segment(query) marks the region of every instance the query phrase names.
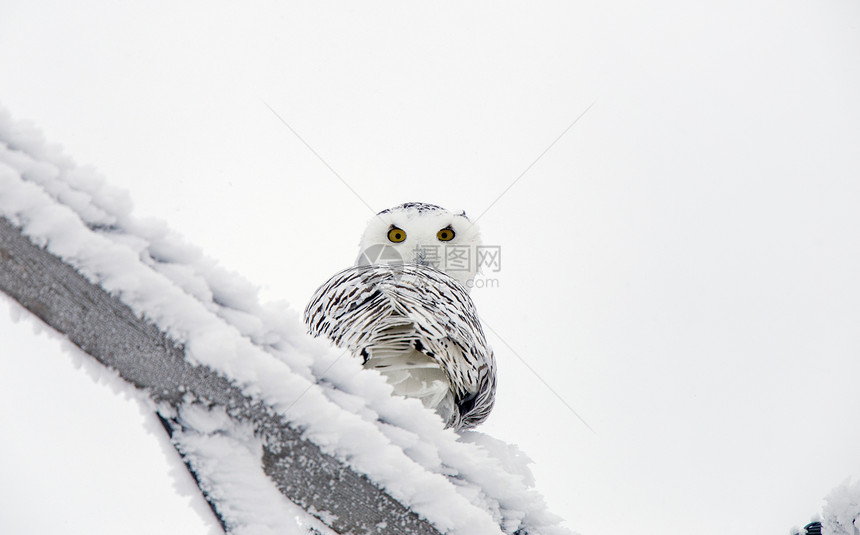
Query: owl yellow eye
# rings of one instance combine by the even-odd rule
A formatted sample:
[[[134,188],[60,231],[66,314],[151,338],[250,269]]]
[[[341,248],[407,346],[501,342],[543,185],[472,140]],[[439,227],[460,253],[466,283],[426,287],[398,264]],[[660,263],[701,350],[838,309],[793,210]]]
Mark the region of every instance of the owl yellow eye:
[[[438,231],[437,238],[441,241],[449,241],[453,239],[455,235],[453,229],[447,227]]]
[[[392,227],[388,232],[387,236],[390,241],[396,243],[403,242],[406,238],[406,233],[401,229],[396,227]]]

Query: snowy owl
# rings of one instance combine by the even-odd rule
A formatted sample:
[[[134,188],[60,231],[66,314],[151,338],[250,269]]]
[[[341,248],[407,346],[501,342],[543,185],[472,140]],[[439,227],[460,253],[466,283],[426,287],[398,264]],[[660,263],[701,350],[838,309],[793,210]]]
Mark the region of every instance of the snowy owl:
[[[496,387],[496,368],[493,354],[487,343],[473,303],[468,292],[477,271],[476,250],[480,243],[478,230],[463,212],[455,213],[434,205],[422,203],[406,203],[383,211],[370,221],[361,239],[359,256],[355,266],[336,274],[315,292],[305,311],[305,321],[312,336],[324,335],[363,360],[364,368],[379,370],[393,387],[395,394],[416,398],[441,416],[447,427],[457,429],[474,427],[486,419],[493,407]]]

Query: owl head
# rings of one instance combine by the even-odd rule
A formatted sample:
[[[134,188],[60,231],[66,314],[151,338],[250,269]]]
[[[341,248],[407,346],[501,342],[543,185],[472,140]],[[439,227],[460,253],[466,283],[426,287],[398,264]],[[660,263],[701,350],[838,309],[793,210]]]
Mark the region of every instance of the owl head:
[[[432,204],[411,202],[381,211],[369,223],[362,237],[357,265],[413,263],[432,267],[444,272],[461,283],[465,288],[470,289],[477,270],[477,248],[480,244],[479,230],[466,216],[465,211],[453,212]]]

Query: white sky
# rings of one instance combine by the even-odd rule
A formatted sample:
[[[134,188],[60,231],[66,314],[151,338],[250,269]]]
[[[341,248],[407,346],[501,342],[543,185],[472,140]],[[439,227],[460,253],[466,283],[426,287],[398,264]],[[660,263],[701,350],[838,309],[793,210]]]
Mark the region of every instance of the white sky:
[[[718,2],[534,2],[503,6],[498,3],[338,2],[3,2],[0,6],[0,100],[18,118],[31,119],[80,163],[94,165],[112,184],[129,189],[140,216],[161,218],[218,261],[261,286],[264,299],[286,300],[300,310],[316,286],[356,259],[358,238],[372,211],[415,199],[478,214],[486,243],[503,247],[499,286],[472,291],[501,365],[498,406],[483,431],[519,445],[533,458],[538,488],[571,528],[588,535],[681,532],[703,534],[784,533],[815,515],[828,491],[849,476],[859,477],[860,328],[860,4],[851,0],[729,1]],[[134,405],[78,369],[59,344],[0,312],[0,428],[6,429],[0,456],[0,526],[30,525],[35,533],[117,533],[183,532],[207,531],[189,497],[173,497],[164,454]],[[592,109],[503,195],[504,191],[593,102]],[[334,175],[266,106],[271,105],[340,176]],[[592,433],[557,399],[530,367],[596,430]],[[147,524],[151,511],[161,511],[157,525]]]

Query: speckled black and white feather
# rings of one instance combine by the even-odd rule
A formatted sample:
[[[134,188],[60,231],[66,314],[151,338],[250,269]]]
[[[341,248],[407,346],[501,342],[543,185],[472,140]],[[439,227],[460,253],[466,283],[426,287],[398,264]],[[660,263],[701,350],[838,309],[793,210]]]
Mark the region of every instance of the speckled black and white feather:
[[[337,345],[364,359],[365,366],[374,368],[403,384],[406,379],[397,375],[403,373],[427,387],[438,382],[445,391],[431,403],[426,397],[436,395],[424,388],[419,395],[426,405],[435,408],[449,426],[456,429],[473,427],[487,418],[495,402],[496,370],[493,354],[487,343],[473,303],[462,283],[433,267],[410,263],[387,265],[362,265],[349,268],[335,275],[316,291],[305,311],[305,321],[312,336],[327,336]]]

